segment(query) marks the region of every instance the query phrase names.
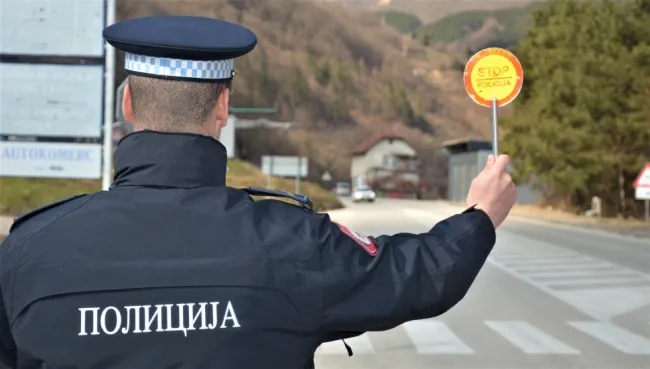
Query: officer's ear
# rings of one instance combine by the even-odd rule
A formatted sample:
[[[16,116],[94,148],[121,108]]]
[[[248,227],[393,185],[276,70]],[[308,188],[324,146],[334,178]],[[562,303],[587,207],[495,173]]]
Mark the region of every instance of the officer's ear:
[[[224,88],[217,98],[216,107],[216,117],[217,123],[221,129],[226,126],[228,116],[229,96],[229,90],[226,88]]]
[[[133,113],[132,96],[130,90],[130,85],[127,83],[125,86],[123,94],[122,106],[122,110],[124,115],[125,120],[129,122],[134,122],[133,117]]]

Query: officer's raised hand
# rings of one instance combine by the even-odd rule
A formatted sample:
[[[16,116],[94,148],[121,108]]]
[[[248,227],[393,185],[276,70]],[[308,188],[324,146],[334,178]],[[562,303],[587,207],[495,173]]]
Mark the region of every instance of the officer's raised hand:
[[[490,218],[495,227],[499,227],[506,218],[516,201],[517,197],[516,188],[509,173],[506,170],[509,163],[509,157],[506,155],[501,155],[495,160],[494,156],[490,155],[486,165],[482,172],[472,181],[467,198],[467,205],[470,206],[476,205],[477,209],[482,209]]]

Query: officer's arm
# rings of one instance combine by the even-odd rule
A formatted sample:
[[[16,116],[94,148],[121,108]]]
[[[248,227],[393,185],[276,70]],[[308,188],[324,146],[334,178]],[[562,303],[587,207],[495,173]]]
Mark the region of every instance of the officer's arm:
[[[484,211],[474,210],[448,218],[434,226],[429,232],[422,234],[410,234],[402,233],[391,236],[382,236],[371,239],[377,249],[373,256],[373,247],[362,247],[363,242],[358,243],[325,215],[320,218],[318,256],[321,265],[323,317],[322,329],[327,332],[358,332],[387,330],[408,321],[438,316],[457,304],[466,294],[493,247],[496,239],[494,226]]]
[[[5,367],[15,368],[15,345],[10,331],[9,324],[6,312],[3,297],[0,289],[0,369]]]

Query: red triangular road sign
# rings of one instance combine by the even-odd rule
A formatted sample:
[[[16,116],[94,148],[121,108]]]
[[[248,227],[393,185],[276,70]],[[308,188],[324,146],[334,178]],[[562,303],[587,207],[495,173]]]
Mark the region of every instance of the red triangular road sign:
[[[645,167],[641,170],[639,174],[635,180],[633,184],[634,188],[646,187],[650,187],[650,163],[646,163]]]

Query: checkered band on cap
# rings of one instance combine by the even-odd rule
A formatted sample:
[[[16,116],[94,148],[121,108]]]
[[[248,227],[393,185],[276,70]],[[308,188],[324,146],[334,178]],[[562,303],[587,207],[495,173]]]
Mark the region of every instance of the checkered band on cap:
[[[125,54],[125,69],[131,71],[144,74],[173,77],[203,79],[212,79],[216,80],[233,78],[234,74],[234,59],[211,61],[195,61],[145,56],[128,53]]]

